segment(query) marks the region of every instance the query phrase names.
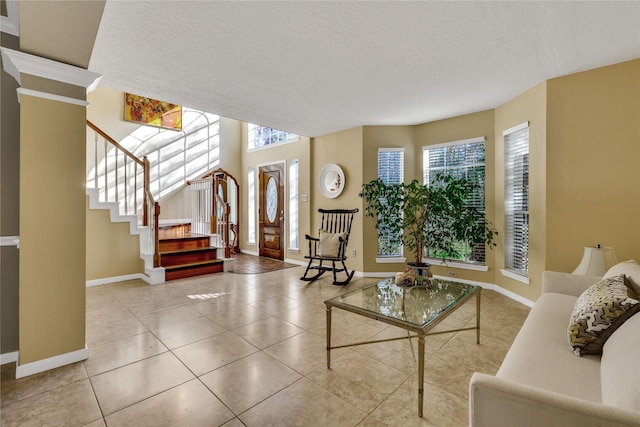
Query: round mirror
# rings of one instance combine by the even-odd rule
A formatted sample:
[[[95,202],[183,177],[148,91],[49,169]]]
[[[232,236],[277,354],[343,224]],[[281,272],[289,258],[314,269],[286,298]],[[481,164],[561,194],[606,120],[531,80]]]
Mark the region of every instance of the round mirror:
[[[344,173],[338,165],[334,164],[329,164],[324,166],[320,174],[319,183],[320,190],[323,195],[328,198],[334,198],[340,195],[344,188],[345,184],[345,180]]]

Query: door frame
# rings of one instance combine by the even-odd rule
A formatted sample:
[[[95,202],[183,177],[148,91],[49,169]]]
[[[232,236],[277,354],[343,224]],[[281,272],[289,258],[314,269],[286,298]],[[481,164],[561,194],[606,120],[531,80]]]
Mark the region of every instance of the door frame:
[[[257,192],[255,218],[256,216],[256,242],[257,254],[260,255],[260,243],[261,239],[260,232],[260,215],[259,210],[263,203],[260,188],[260,168],[270,166],[281,166],[283,170],[283,198],[284,196],[283,205],[284,216],[283,227],[283,240],[282,244],[283,248],[283,260],[287,260],[287,254],[289,247],[289,227],[288,214],[289,206],[288,202],[289,186],[289,174],[287,166],[287,159],[256,164],[255,167],[256,180],[257,184],[256,186]]]

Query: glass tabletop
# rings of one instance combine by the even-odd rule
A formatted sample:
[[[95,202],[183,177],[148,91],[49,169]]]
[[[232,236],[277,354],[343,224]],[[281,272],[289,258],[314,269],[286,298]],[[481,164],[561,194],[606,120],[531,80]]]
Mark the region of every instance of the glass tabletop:
[[[478,290],[477,286],[457,282],[438,279],[432,279],[428,285],[409,288],[403,288],[396,285],[393,278],[389,278],[374,284],[344,294],[326,301],[330,305],[347,309],[351,307],[359,311],[408,323],[424,328],[442,313],[455,306],[465,301]]]

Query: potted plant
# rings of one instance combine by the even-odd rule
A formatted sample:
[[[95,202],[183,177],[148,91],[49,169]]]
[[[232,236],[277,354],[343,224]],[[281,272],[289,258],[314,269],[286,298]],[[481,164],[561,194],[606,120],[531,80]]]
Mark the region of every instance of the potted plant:
[[[491,248],[496,245],[493,241],[497,233],[479,210],[467,203],[473,196],[477,185],[469,180],[439,173],[431,184],[420,184],[416,179],[407,184],[386,184],[379,178],[363,185],[359,196],[365,201],[365,216],[376,218],[376,229],[386,231],[385,236],[392,245],[404,244],[404,248],[413,253],[413,261],[407,264],[412,267],[430,267],[422,261],[425,247],[432,250],[435,257],[446,259],[457,258],[479,245],[487,244]]]

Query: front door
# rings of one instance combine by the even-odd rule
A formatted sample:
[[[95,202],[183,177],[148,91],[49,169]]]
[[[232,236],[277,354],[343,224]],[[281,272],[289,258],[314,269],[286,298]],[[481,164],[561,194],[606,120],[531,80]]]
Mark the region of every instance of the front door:
[[[259,172],[260,197],[259,218],[259,233],[260,237],[259,248],[259,255],[277,259],[284,260],[284,165],[278,163],[277,165],[261,166]]]

